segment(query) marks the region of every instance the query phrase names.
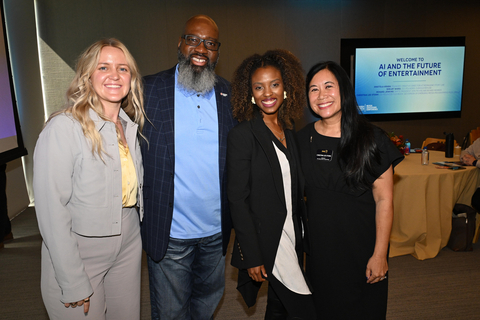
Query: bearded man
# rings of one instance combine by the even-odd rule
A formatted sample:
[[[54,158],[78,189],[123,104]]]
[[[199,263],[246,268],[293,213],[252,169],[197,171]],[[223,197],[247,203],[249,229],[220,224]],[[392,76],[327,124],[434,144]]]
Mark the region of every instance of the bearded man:
[[[183,33],[178,42],[178,63],[175,67],[144,78],[145,89],[145,111],[150,122],[145,123],[144,134],[149,143],[142,146],[145,172],[144,185],[144,218],[141,226],[143,247],[147,254],[152,312],[152,319],[211,319],[224,291],[225,254],[231,231],[231,222],[226,190],[226,149],[228,132],[236,123],[232,116],[230,102],[230,85],[226,80],[216,75],[214,71],[218,58],[220,44],[218,26],[209,16],[199,15],[191,18],[186,22]]]

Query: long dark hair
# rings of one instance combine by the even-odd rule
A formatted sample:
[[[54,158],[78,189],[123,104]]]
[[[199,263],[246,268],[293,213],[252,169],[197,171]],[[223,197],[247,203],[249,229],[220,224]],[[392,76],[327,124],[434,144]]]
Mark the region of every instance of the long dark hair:
[[[341,99],[341,135],[338,153],[339,155],[338,160],[344,172],[345,178],[348,185],[361,189],[372,189],[372,182],[368,176],[375,176],[375,164],[380,164],[380,153],[379,148],[375,140],[374,126],[369,123],[360,111],[356,99],[353,88],[347,74],[341,66],[334,62],[330,61],[325,61],[317,64],[312,67],[308,73],[306,79],[306,92],[308,98],[309,91],[309,86],[312,79],[319,71],[326,69],[330,71],[338,81]],[[309,100],[307,97],[309,107],[311,108]]]

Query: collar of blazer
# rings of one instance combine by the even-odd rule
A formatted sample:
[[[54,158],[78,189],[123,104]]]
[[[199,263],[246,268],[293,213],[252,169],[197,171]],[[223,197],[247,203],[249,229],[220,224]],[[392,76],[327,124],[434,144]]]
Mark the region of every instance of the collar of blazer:
[[[108,121],[105,120],[100,117],[93,109],[89,109],[89,115],[92,120],[94,123],[97,130],[97,131],[101,131],[102,129]],[[122,122],[124,122],[129,126],[136,126],[136,123],[133,122],[121,107],[119,111],[119,115],[118,119],[122,120]]]
[[[255,117],[255,118],[250,121],[253,134],[256,139],[259,143],[269,163],[276,190],[283,204],[285,205],[285,196],[282,176],[282,172],[277,154],[275,150],[271,136],[270,129],[266,126],[260,113],[258,112]]]

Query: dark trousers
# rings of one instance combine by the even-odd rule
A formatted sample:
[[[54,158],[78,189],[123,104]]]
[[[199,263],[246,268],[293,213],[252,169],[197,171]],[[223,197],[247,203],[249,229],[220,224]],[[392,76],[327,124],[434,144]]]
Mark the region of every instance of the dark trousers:
[[[265,320],[313,320],[317,318],[312,295],[302,295],[292,292],[273,276],[271,273],[268,277],[269,285],[267,299],[267,307],[265,316]]]
[[[3,237],[7,235],[11,232],[11,225],[10,220],[8,216],[7,204],[6,189],[6,164],[1,164],[0,167],[0,242],[3,242]]]
[[[480,188],[477,188],[472,197],[471,204],[473,208],[475,208],[476,211],[480,213]]]

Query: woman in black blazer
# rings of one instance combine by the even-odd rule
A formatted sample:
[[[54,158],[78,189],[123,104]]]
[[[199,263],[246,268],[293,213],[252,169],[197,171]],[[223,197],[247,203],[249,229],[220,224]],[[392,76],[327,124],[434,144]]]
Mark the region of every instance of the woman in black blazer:
[[[249,307],[255,304],[258,291],[262,283],[268,279],[269,285],[266,314],[265,319],[315,319],[315,313],[311,294],[303,273],[302,221],[305,213],[303,199],[303,182],[293,128],[293,119],[301,117],[306,103],[302,68],[298,59],[288,51],[282,50],[267,51],[263,56],[256,54],[244,60],[235,72],[232,84],[232,97],[233,115],[241,123],[231,130],[228,136],[227,161],[228,179],[228,196],[236,236],[231,264],[239,269],[238,288]]]

